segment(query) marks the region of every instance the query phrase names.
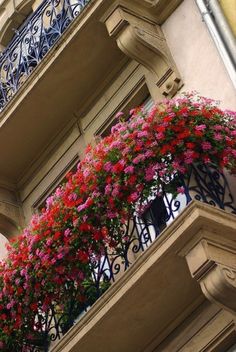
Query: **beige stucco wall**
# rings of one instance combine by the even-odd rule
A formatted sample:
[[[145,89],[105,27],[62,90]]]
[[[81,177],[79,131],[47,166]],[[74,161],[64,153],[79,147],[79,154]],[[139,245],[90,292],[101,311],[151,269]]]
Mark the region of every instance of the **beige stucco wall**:
[[[204,22],[202,20],[194,0],[185,0],[168,19],[162,26],[164,32],[171,52],[182,77],[184,84],[182,91],[187,91],[196,90],[202,95],[222,101],[222,106],[232,109],[236,109],[236,101],[235,92],[233,86],[222,61],[212,40]]]
[[[6,255],[7,251],[5,245],[8,241],[0,232],[0,260],[4,258]]]

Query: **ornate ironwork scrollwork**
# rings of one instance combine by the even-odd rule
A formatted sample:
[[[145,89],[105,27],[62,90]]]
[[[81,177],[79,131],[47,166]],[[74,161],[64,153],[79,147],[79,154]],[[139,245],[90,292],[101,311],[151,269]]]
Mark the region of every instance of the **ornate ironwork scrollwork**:
[[[0,55],[0,112],[6,106],[9,101],[19,89],[37,65],[39,64],[50,49],[61,36],[70,24],[81,12],[90,0],[45,0],[32,15],[27,20],[16,34],[11,42],[5,50]]]

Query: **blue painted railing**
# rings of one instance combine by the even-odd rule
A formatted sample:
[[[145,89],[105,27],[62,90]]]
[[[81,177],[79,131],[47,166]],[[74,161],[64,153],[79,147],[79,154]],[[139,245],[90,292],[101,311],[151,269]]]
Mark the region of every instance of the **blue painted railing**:
[[[25,22],[17,32],[13,39],[6,49],[0,55],[0,111],[2,111],[7,104],[20,88],[27,78],[38,64],[42,61],[44,57],[47,53],[54,45],[70,24],[81,12],[89,2],[91,0],[45,0],[38,8]]]

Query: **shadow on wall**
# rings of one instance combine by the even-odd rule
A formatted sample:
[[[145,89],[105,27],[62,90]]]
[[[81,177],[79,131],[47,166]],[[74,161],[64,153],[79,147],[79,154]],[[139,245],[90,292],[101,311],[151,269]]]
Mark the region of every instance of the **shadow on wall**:
[[[10,219],[6,216],[2,214],[0,214],[0,260],[4,258],[6,254],[6,249],[5,245],[8,241],[19,233],[19,231],[16,224]]]

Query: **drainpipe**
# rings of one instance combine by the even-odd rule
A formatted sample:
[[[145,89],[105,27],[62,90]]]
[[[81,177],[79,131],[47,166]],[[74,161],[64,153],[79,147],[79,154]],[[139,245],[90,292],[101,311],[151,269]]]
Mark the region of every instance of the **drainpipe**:
[[[209,11],[209,8],[204,0],[195,0],[204,21],[210,33],[218,51],[225,65],[227,71],[235,89],[236,89],[236,69],[235,64],[233,60],[233,53],[230,54],[229,50],[230,50],[226,45],[224,41],[222,36],[221,36],[214,20],[212,16],[211,11]],[[209,5],[209,0],[208,3]]]
[[[232,60],[236,68],[236,39],[233,34],[229,25],[223,13],[219,4],[218,0],[209,0],[209,7],[212,12],[213,13],[216,24],[224,42],[232,58]]]

